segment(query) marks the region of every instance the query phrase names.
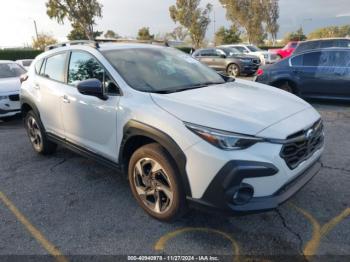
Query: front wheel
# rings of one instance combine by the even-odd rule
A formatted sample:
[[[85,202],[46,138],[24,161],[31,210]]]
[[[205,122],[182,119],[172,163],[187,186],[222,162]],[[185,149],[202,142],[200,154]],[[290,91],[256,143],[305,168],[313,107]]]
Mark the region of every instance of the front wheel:
[[[46,134],[45,130],[40,121],[40,119],[33,111],[29,111],[26,116],[25,119],[25,125],[27,132],[29,138],[33,148],[37,153],[45,155],[52,154],[56,149],[57,145],[54,143],[48,140]]]
[[[238,65],[236,64],[230,64],[227,68],[227,74],[230,76],[236,77],[240,75],[240,69]]]
[[[171,221],[183,215],[186,210],[185,198],[177,176],[177,169],[172,159],[167,151],[162,147],[159,144],[153,143],[144,146],[135,151],[130,160],[128,171],[128,176],[131,189],[134,196],[143,209],[150,215],[155,218],[162,221]]]

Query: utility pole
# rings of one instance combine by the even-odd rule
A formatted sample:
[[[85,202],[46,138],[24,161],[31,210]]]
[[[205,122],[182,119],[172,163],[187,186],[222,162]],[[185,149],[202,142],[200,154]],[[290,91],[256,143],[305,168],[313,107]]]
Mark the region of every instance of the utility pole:
[[[34,21],[34,25],[36,36],[37,41],[39,37],[38,34],[37,25],[35,20],[32,21]]]
[[[214,32],[214,39],[213,43],[214,41],[214,45],[216,48],[216,36],[215,38],[216,30],[216,20],[215,5],[213,8],[213,18]]]

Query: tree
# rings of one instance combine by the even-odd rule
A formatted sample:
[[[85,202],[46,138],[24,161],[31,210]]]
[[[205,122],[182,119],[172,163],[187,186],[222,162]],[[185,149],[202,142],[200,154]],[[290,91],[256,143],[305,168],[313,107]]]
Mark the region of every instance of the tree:
[[[72,24],[73,29],[71,31],[67,36],[68,40],[88,40],[88,38],[85,33],[84,29],[82,29],[80,25],[76,24]],[[101,31],[94,31],[93,34],[93,39],[95,39],[97,37],[101,36],[103,32]]]
[[[137,39],[143,41],[147,41],[152,40],[154,39],[154,35],[152,35],[151,36],[149,27],[143,27],[139,29]]]
[[[46,33],[40,33],[39,35],[38,33],[38,38],[33,38],[32,47],[35,49],[40,50],[44,50],[46,46],[47,46],[58,43],[57,42],[57,40],[52,36]]]
[[[295,32],[288,33],[284,38],[283,41],[285,43],[287,43],[291,41],[305,41],[307,38],[303,32],[303,30],[301,27]]]
[[[278,20],[279,16],[279,7],[278,0],[266,0],[262,2],[263,6],[264,18],[264,20],[266,24],[266,30],[271,36],[272,41],[273,45],[275,45],[279,28]]]
[[[114,39],[119,38],[119,35],[112,30],[107,30],[105,34],[104,35],[105,38],[116,38]]]
[[[249,1],[245,0],[219,0],[222,5],[226,10],[226,16],[232,23],[237,25],[241,27],[245,30],[247,38],[250,43],[254,43],[258,44],[262,42],[265,36],[264,31],[263,23],[266,17],[265,16],[266,12],[264,11],[265,5],[262,3],[265,1],[253,0]]]
[[[346,25],[342,26],[332,26],[328,27],[320,28],[312,32],[308,35],[308,39],[330,38],[335,37],[346,37],[350,36],[350,25]]]
[[[195,48],[199,48],[202,44],[210,21],[209,15],[212,8],[212,4],[207,4],[205,8],[203,9],[199,7],[201,0],[176,0],[176,4],[169,8],[170,15],[172,19],[175,23],[179,22],[181,25],[187,29],[191,38],[193,44]]]
[[[90,40],[94,40],[94,25],[96,24],[95,19],[102,17],[102,5],[96,0],[49,0],[46,4],[48,16],[52,19],[56,19],[59,23],[63,24],[66,17],[70,21],[72,25],[79,26],[85,34],[86,38]]]
[[[189,34],[188,30],[181,26],[178,26],[170,33],[165,36],[174,40],[180,41],[184,41],[187,37]]]
[[[229,29],[227,29],[223,26],[219,28],[219,29],[215,34],[215,42],[217,45],[228,44],[236,43],[241,42],[241,37],[240,39],[241,33],[237,27],[236,25],[232,25]]]

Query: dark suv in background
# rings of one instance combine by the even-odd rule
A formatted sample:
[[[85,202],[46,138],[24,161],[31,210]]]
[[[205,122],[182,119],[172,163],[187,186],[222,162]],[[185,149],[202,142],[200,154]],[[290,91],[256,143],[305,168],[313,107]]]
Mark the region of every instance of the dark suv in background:
[[[256,81],[262,83],[271,85],[277,87],[305,98],[329,98],[333,99],[346,100],[350,101],[350,48],[325,48],[310,51],[300,54],[294,55],[290,59],[285,59],[267,68],[259,69]]]
[[[302,53],[308,51],[316,49],[324,48],[337,47],[342,47],[349,48],[350,46],[350,39],[348,38],[332,38],[328,39],[324,39],[312,40],[300,42],[294,51],[294,55]]]
[[[255,74],[258,69],[260,65],[260,59],[256,56],[244,54],[238,50],[234,48],[210,48],[206,49],[199,49],[193,53],[193,57],[212,68],[218,71],[223,71],[227,73],[227,75],[236,77],[242,74],[249,75]]]

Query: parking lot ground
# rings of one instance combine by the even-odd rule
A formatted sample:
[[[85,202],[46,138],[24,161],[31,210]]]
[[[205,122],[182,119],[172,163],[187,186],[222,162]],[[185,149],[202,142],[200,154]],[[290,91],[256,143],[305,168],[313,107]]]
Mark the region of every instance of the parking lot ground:
[[[302,261],[316,255],[313,261],[349,261],[350,256],[350,106],[334,103],[312,103],[324,117],[326,136],[326,149],[322,159],[323,167],[318,175],[288,202],[275,211],[247,216],[229,217],[192,211],[184,218],[173,224],[161,223],[151,218],[140,208],[132,197],[126,177],[93,161],[79,156],[61,147],[52,157],[36,156],[30,145],[21,121],[19,120],[0,124],[0,196],[6,196],[0,198],[0,256],[13,255],[27,255],[56,254],[47,247],[54,247],[69,261],[72,255],[157,255],[162,254],[185,255],[227,255],[226,259],[238,261],[252,261],[243,256],[269,256],[265,260],[260,257],[260,261],[280,261],[285,258],[291,261]],[[21,220],[16,213],[11,210],[11,204],[26,220]],[[37,231],[37,235],[30,230],[31,226]],[[56,257],[58,261],[64,257]]]

